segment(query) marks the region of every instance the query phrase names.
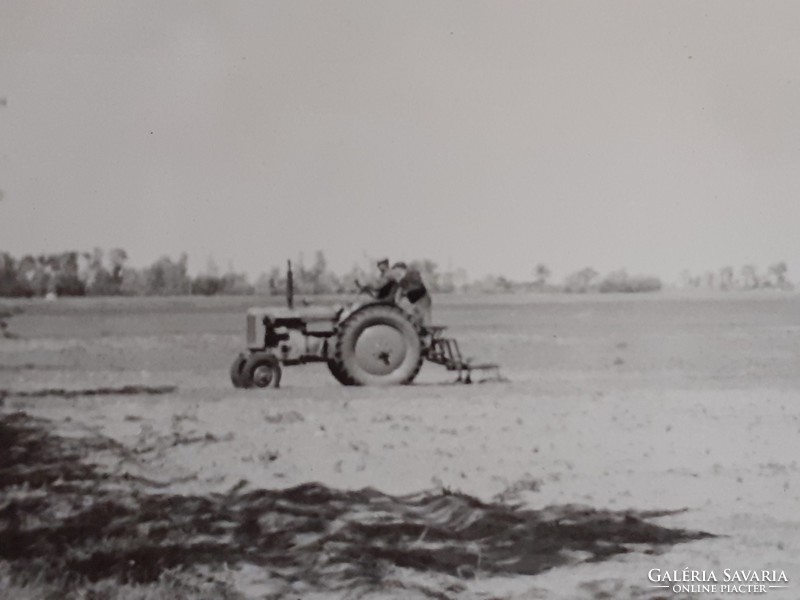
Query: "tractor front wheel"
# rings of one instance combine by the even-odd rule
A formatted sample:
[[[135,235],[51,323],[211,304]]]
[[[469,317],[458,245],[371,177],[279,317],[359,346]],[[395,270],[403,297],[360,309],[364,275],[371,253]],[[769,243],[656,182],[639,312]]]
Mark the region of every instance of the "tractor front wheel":
[[[254,387],[265,388],[272,384],[277,388],[280,386],[282,371],[277,357],[270,353],[257,352],[250,355],[242,368],[240,379],[241,387],[246,388]]]
[[[230,369],[230,375],[231,381],[235,388],[243,388],[241,380],[244,366],[247,361],[247,357],[243,354],[240,353],[233,362]]]

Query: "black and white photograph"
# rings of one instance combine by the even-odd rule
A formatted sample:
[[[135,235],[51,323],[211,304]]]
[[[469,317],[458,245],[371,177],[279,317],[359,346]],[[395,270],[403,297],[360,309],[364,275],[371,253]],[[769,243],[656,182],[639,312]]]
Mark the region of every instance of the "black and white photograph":
[[[797,599],[800,590],[800,2],[746,0],[1,0],[0,5],[0,600],[634,600]]]

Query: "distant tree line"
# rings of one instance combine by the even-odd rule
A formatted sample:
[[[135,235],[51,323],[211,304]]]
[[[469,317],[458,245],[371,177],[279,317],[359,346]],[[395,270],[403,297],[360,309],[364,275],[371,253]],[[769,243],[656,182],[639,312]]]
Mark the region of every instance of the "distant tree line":
[[[125,267],[127,256],[124,250],[118,249],[112,250],[106,255],[98,249],[91,253],[65,252],[55,254],[27,255],[17,259],[5,252],[0,254],[0,295],[19,297],[44,296],[50,294],[65,296],[104,295],[113,295],[123,293],[127,273]]]
[[[166,256],[160,258],[147,267],[137,269],[128,265],[128,255],[125,250],[117,248],[106,252],[100,249],[89,252],[69,251],[55,254],[27,255],[17,259],[5,252],[0,253],[0,296],[11,297],[69,296],[169,296],[195,294],[209,295],[216,294],[247,294],[255,292],[244,274],[228,273],[223,275],[203,273],[192,278],[188,272],[188,257],[184,252],[176,260]]]
[[[786,261],[779,261],[768,266],[766,270],[762,272],[753,264],[742,265],[738,270],[731,266],[725,266],[715,271],[711,270],[695,275],[687,270],[682,273],[680,279],[681,287],[692,289],[704,289],[725,291],[744,290],[771,289],[792,290],[794,286],[787,278],[788,267]]]
[[[588,292],[611,293],[635,293],[660,291],[663,286],[662,282],[658,277],[647,275],[630,275],[623,269],[611,272],[602,278],[598,272],[591,268],[585,268],[570,275],[565,279],[562,290],[568,293],[584,293]]]
[[[238,295],[284,295],[287,283],[286,263],[273,267],[251,283],[246,273],[237,272],[230,266],[223,272],[211,259],[203,271],[193,276],[188,272],[188,256],[184,253],[174,259],[165,255],[144,268],[130,267],[127,251],[118,248],[107,251],[96,249],[90,252],[71,251],[53,254],[27,255],[17,258],[6,252],[0,252],[0,297],[89,296],[117,296]],[[551,269],[541,262],[535,266],[528,281],[515,281],[500,275],[491,275],[470,281],[464,269],[441,269],[433,260],[421,259],[408,263],[420,272],[428,288],[435,293],[463,292],[492,293],[538,292],[543,293],[631,293],[660,291],[664,285],[656,276],[630,275],[623,269],[603,275],[589,266],[568,275],[560,282],[553,282]],[[302,257],[293,261],[293,281],[295,293],[300,295],[339,294],[355,291],[354,280],[365,282],[376,276],[374,260],[366,259],[340,275],[331,270],[322,251],[317,251],[309,265]],[[725,290],[775,288],[790,289],[786,262],[777,262],[762,273],[753,265],[746,265],[737,271],[730,267],[696,276],[684,271],[680,284],[685,287]]]
[[[230,268],[223,273],[211,259],[201,273],[191,276],[188,270],[188,256],[184,253],[176,259],[164,256],[144,268],[134,268],[128,264],[128,253],[118,248],[107,252],[99,249],[88,252],[71,251],[53,254],[29,255],[17,258],[6,252],[0,253],[0,297],[91,296],[118,296],[239,295],[259,294],[264,295],[284,295],[286,287],[286,265],[275,266],[251,283],[246,273],[237,272]],[[294,291],[300,295],[335,294],[355,291],[355,280],[366,282],[375,276],[373,261],[368,261],[368,266],[356,265],[341,275],[330,270],[323,252],[317,251],[310,266],[301,258],[293,262]],[[409,263],[420,271],[431,291],[443,293],[463,288],[467,282],[465,271],[441,272],[434,261],[420,260]]]

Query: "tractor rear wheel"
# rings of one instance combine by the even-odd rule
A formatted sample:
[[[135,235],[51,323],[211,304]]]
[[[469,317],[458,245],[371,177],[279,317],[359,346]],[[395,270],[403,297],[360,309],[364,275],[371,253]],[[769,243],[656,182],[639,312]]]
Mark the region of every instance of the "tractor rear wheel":
[[[353,385],[394,385],[411,383],[421,368],[423,357],[419,333],[403,311],[395,306],[383,304],[366,305],[351,315],[339,326],[333,367],[329,364],[333,374],[340,382]],[[340,372],[341,379],[333,370]]]
[[[248,357],[242,369],[240,379],[241,387],[246,388],[254,387],[265,388],[274,383],[275,388],[279,387],[282,371],[278,359],[273,354],[264,352],[255,352]]]
[[[327,363],[329,370],[336,380],[343,385],[354,385],[354,381],[347,376],[343,370],[341,365],[334,359],[330,359]]]

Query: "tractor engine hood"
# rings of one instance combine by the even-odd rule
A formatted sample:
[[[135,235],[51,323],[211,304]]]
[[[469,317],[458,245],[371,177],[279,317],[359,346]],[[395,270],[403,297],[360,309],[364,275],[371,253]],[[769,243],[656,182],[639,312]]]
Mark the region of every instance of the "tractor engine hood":
[[[337,306],[312,306],[293,309],[278,307],[255,307],[248,309],[248,314],[253,316],[258,320],[262,322],[264,318],[268,318],[279,327],[282,322],[292,322],[301,321],[306,323],[320,321],[336,322],[338,316],[341,312],[341,307]]]
[[[341,307],[334,306],[328,307],[320,306],[318,307],[303,307],[296,309],[292,309],[277,307],[252,307],[247,312],[247,345],[250,350],[255,350],[278,346],[278,342],[287,339],[287,330],[298,331],[304,334],[331,335],[336,326],[338,318],[342,311]]]

